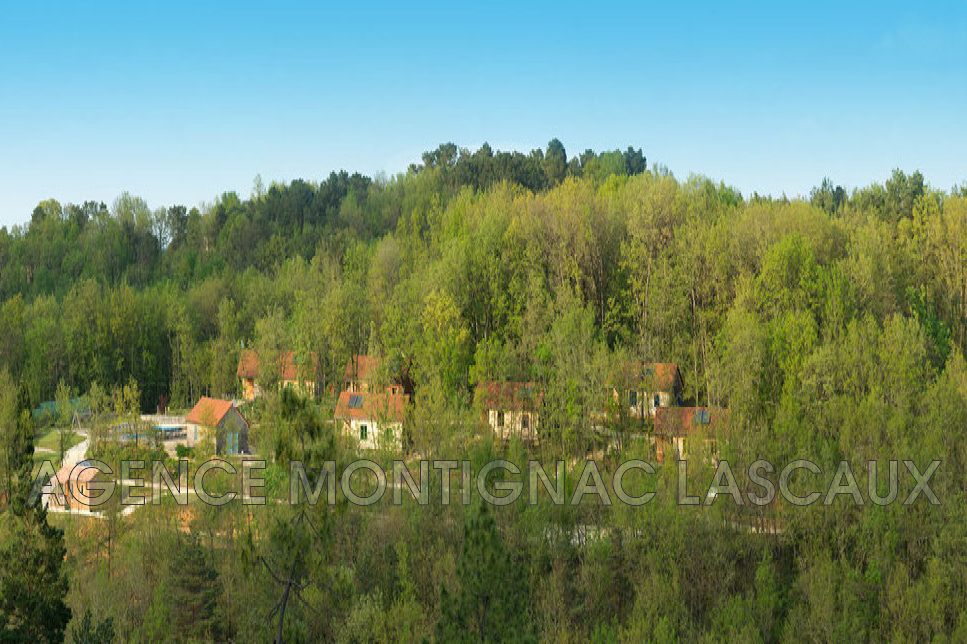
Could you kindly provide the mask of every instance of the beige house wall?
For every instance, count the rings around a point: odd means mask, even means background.
[[[186,424],[186,434],[185,445],[189,448],[193,448],[204,439],[205,433],[207,429],[205,426],[190,422]]]
[[[536,441],[539,417],[536,412],[519,410],[503,410],[491,409],[487,411],[488,423],[495,435],[503,440],[507,440],[513,436],[517,436],[526,441]],[[527,429],[524,428],[525,418],[527,422]]]
[[[373,419],[343,419],[343,433],[358,441],[360,449],[367,449],[388,448],[398,450],[402,448],[402,422],[383,422]],[[362,429],[365,425],[366,431],[366,440],[362,439]]]
[[[655,392],[648,392],[640,390],[629,390],[624,392],[624,402],[627,403],[629,416],[634,418],[647,416],[653,418],[655,415],[655,395],[659,397],[658,404],[659,407],[671,407],[675,400],[672,392],[665,391]],[[635,391],[637,399],[636,405],[630,405],[630,395],[631,391]],[[619,399],[620,393],[616,390],[612,390],[615,399]]]
[[[315,393],[315,383],[310,380],[283,380],[280,385],[280,388],[284,388],[288,386],[292,387],[296,391],[305,396],[314,397]]]
[[[282,380],[279,384],[280,392],[284,387],[290,386],[296,391],[305,396],[314,397],[316,387],[315,382],[308,380]],[[261,389],[254,379],[242,379],[242,396],[244,400],[251,401],[262,395]]]

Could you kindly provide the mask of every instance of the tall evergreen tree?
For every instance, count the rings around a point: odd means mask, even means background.
[[[192,535],[182,541],[170,562],[172,593],[172,611],[177,637],[181,641],[195,639],[218,639],[217,611],[219,590],[218,585],[218,573],[207,560],[205,552],[196,536]]]
[[[28,512],[28,500],[33,483],[32,475],[34,450],[34,425],[32,420],[30,398],[22,382],[17,391],[16,407],[14,412],[13,431],[8,434],[8,466],[11,473],[8,503],[8,508],[15,514],[22,517]]]
[[[441,598],[441,617],[437,627],[438,639],[449,642],[537,642],[535,623],[528,613],[529,591],[526,569],[517,563],[505,548],[493,517],[482,502],[465,523],[463,548],[457,566],[457,577],[461,586],[456,595],[450,595],[444,587]]]
[[[89,608],[85,613],[80,623],[72,627],[70,631],[71,635],[71,641],[77,644],[112,644],[116,637],[113,618],[109,617],[101,621],[95,622],[92,612]]]
[[[46,512],[39,497],[31,506],[29,499],[32,483],[34,429],[30,414],[30,404],[25,388],[21,386],[18,393],[16,431],[8,437],[8,466],[12,474],[8,503],[0,515],[0,642],[61,642],[72,612],[64,601],[68,590],[68,579],[62,567],[66,552],[62,530],[48,524]]]
[[[559,140],[555,138],[548,143],[547,151],[544,157],[543,163],[545,172],[550,186],[554,186],[560,183],[566,175],[567,169],[567,157],[565,149],[563,145]]]

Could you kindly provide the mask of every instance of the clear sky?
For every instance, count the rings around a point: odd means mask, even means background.
[[[967,179],[967,2],[783,3],[645,4],[487,2],[476,8],[460,1],[413,6],[409,3],[351,3],[136,2],[114,3],[80,1],[5,3],[0,16],[0,226],[25,222],[40,199],[112,201],[123,189],[145,198],[152,207],[181,203],[192,207],[228,189],[248,196],[256,173],[265,180],[322,179],[333,169],[393,174],[445,140],[473,148],[487,140],[494,148],[530,150],[557,136],[571,154],[590,148],[641,147],[650,162],[663,162],[680,178],[695,172],[735,185],[744,192],[804,194],[826,175],[849,188],[887,179],[892,168],[923,171],[930,185],[945,189]]]

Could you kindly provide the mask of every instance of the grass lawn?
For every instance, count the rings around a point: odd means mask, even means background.
[[[44,460],[49,460],[52,464],[55,470],[55,471],[60,468],[60,461],[59,454],[53,453],[39,453],[35,452],[33,459],[33,463],[32,476],[36,477],[40,470],[40,467]]]
[[[51,429],[38,438],[35,444],[35,448],[43,448],[55,451],[59,457],[59,445],[60,437],[57,429]],[[65,446],[65,450],[81,442],[84,438],[77,433],[72,431]]]
[[[60,437],[57,429],[50,429],[45,433],[38,437],[35,442],[35,451],[33,459],[34,463],[33,472],[35,476],[39,471],[40,465],[44,460],[50,460],[56,470],[61,466],[59,441]],[[75,432],[70,435],[65,445],[65,451],[81,442],[84,438]]]

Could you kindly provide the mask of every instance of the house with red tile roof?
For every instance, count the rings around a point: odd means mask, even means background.
[[[690,444],[699,439],[709,446],[714,446],[715,441],[725,435],[728,429],[729,410],[722,408],[698,407],[670,407],[657,409],[654,421],[654,437],[657,461],[661,463],[678,458],[686,458]]]
[[[638,361],[626,361],[619,364],[610,375],[605,389],[601,408],[591,413],[591,425],[601,430],[623,418],[639,426],[641,431],[650,433],[657,408],[681,405],[683,390],[683,382],[677,365],[673,363],[653,363]]]
[[[248,435],[249,431],[249,423],[231,401],[202,397],[185,418],[186,432],[186,445],[192,449],[207,437],[214,438],[215,453],[221,455],[233,455],[249,453]]]
[[[307,396],[314,396],[316,391],[319,372],[319,362],[318,353],[310,352],[308,359],[304,359],[293,351],[285,351],[276,358],[277,372],[280,388],[290,386]],[[237,376],[242,384],[242,397],[246,400],[252,400],[261,395],[259,380],[262,375],[262,360],[257,352],[247,348],[241,353],[237,370]]]
[[[410,400],[409,395],[397,393],[379,393],[343,391],[338,399],[334,416],[343,433],[358,441],[360,448],[367,449],[386,448],[401,449],[403,445],[403,429],[406,409]]]
[[[481,410],[484,420],[499,439],[507,440],[515,436],[526,442],[538,442],[539,438],[538,434],[540,414],[543,401],[543,388],[531,382],[495,381],[480,381],[475,394],[475,405]]]
[[[405,375],[401,370],[394,366],[389,367],[390,373],[385,374],[379,373],[385,363],[382,357],[358,354],[354,354],[347,363],[344,373],[344,390],[353,393],[361,393],[374,392],[381,389],[390,394],[402,394],[407,392],[404,385]],[[377,382],[382,378],[386,380],[385,387],[378,387]]]
[[[658,408],[680,405],[683,389],[683,382],[677,364],[629,361],[622,364],[612,379],[612,391],[617,400],[627,407],[630,415],[635,418],[653,418]]]

